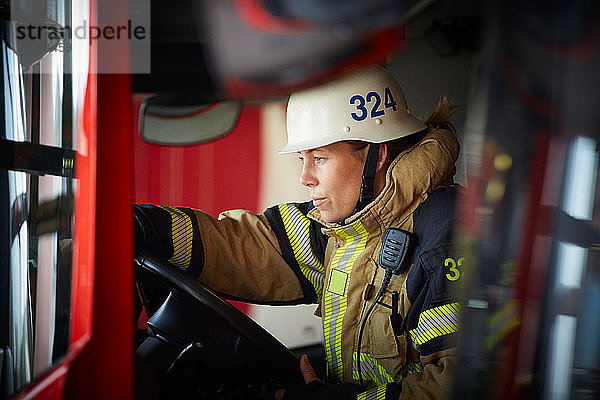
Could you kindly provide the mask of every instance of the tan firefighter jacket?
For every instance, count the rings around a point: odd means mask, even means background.
[[[323,222],[311,202],[283,204],[269,208],[262,216],[240,210],[225,212],[216,219],[198,210],[136,204],[136,221],[144,227],[143,237],[135,242],[169,257],[169,261],[197,277],[217,291],[239,299],[266,304],[319,303],[317,314],[322,317],[328,382],[358,382],[358,361],[368,390],[357,397],[369,399],[447,398],[450,394],[458,321],[459,303],[451,287],[459,282],[463,259],[452,251],[451,242],[456,190],[451,184],[459,149],[455,136],[446,130],[433,130],[417,145],[400,154],[388,168],[385,187],[375,200],[341,226]],[[387,289],[366,322],[360,352],[357,348],[359,329],[366,311],[381,286],[385,271],[378,265],[383,233],[390,227],[400,228],[414,233],[412,264],[407,273],[393,276]],[[401,329],[394,330],[390,320],[392,295],[395,291],[399,293],[398,310],[402,320]]]

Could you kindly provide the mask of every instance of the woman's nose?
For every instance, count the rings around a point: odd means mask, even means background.
[[[308,187],[316,185],[317,181],[311,168],[305,163],[304,165],[303,163],[302,171],[300,177],[300,181],[301,185]]]

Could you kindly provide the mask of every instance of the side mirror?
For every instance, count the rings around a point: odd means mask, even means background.
[[[240,101],[226,101],[208,104],[190,105],[171,101],[167,98],[159,96],[148,97],[143,103],[140,112],[140,130],[142,138],[147,142],[165,145],[188,145],[206,142],[219,138],[230,132],[237,122],[242,105]]]

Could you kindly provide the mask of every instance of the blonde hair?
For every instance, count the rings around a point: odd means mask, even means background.
[[[444,96],[439,100],[437,105],[433,112],[423,121],[427,127],[426,129],[401,138],[384,143],[388,146],[388,162],[392,161],[403,151],[415,145],[423,139],[426,135],[429,132],[436,129],[443,129],[451,132],[455,135],[457,130],[449,119],[455,114],[459,107],[451,100]]]
[[[449,121],[452,116],[458,111],[458,106],[451,100],[444,96],[439,101],[435,109],[424,122],[430,129],[444,129],[456,134],[456,129],[454,125]]]

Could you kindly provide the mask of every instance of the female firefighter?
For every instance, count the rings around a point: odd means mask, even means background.
[[[300,367],[307,384],[279,391],[275,397],[286,399],[370,399],[445,398],[450,396],[458,321],[459,303],[452,289],[460,279],[462,258],[452,252],[451,240],[456,192],[452,179],[459,150],[454,127],[448,120],[456,107],[444,99],[424,123],[410,114],[399,84],[384,68],[373,67],[365,71],[326,85],[291,94],[287,110],[288,143],[280,153],[298,153],[302,162],[301,184],[308,187],[312,201],[277,205],[258,215],[245,211],[227,211],[216,219],[197,210],[135,204],[136,246],[170,261],[220,292],[252,302],[279,304],[319,303],[316,314],[322,317],[327,368],[325,382],[319,381],[303,355]]]

